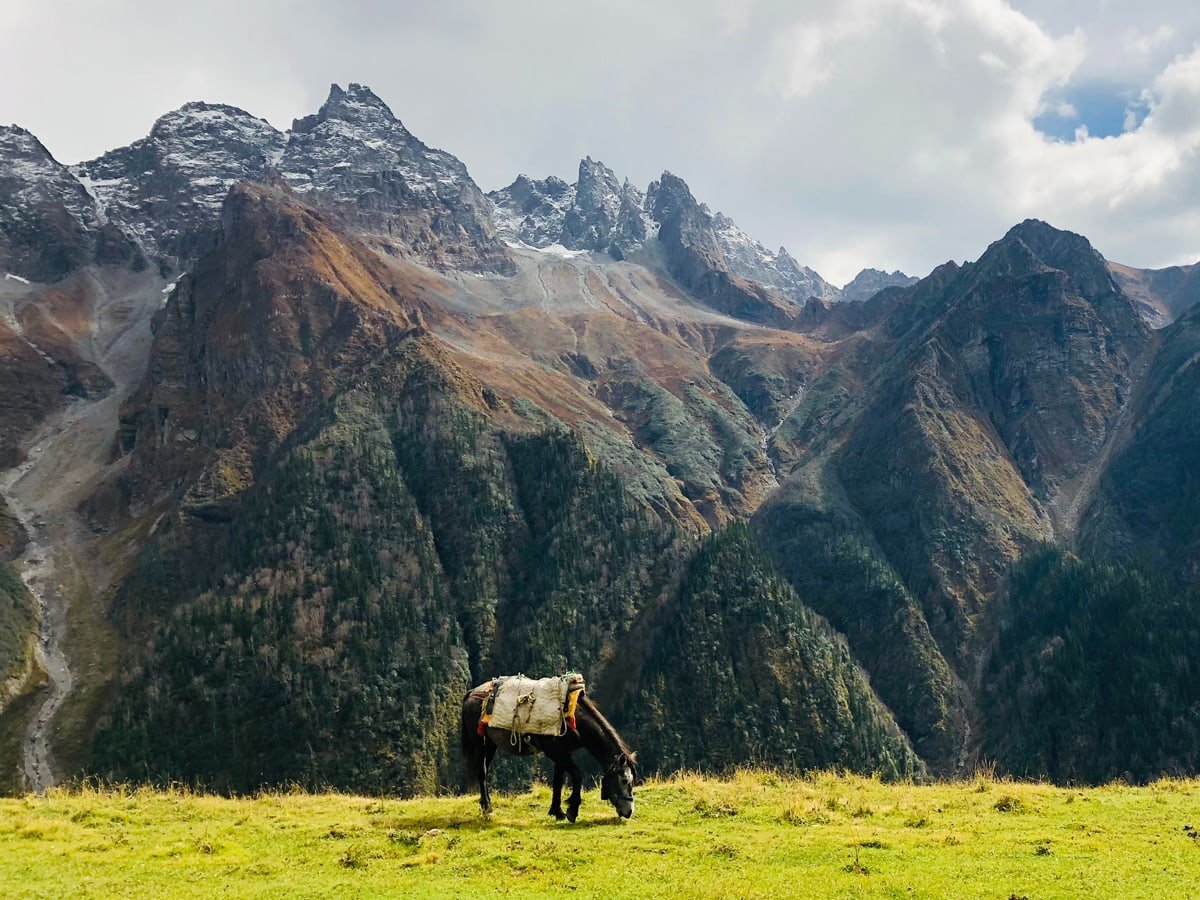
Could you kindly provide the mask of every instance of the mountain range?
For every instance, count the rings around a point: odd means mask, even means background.
[[[1012,775],[1091,781],[1197,771],[1200,730],[1200,506],[1198,397],[1200,266],[1147,271],[1109,262],[1084,238],[1032,219],[1016,225],[969,264],[946,263],[923,278],[868,269],[839,289],[782,248],[772,253],[666,171],[643,191],[588,157],[574,182],[524,177],[486,194],[454,155],[423,145],[368,88],[351,83],[285,132],[235,107],[193,102],[160,118],[145,139],[68,167],[21,127],[0,129],[0,787],[41,786],[83,774],[245,791],[288,783],[402,794],[453,789],[461,778],[451,736],[463,691],[498,673],[579,670],[651,772],[764,763],[790,769],[841,767],[894,777],[961,776],[986,759]]]

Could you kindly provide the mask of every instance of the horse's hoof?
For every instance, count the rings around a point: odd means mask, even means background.
[[[553,816],[556,820],[561,821],[567,817],[565,813],[560,809],[549,809],[549,815]]]
[[[570,823],[574,823],[576,821],[578,814],[578,809],[569,809],[565,817]]]

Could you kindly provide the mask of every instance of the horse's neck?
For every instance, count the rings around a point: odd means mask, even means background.
[[[581,709],[577,715],[577,731],[583,746],[596,760],[607,771],[620,755],[621,749],[619,745],[606,731],[600,723],[591,713]]]

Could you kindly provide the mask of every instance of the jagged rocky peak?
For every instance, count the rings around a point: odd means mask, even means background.
[[[361,125],[380,122],[402,126],[386,103],[368,87],[351,82],[345,90],[335,83],[331,85],[328,97],[317,113],[293,121],[291,132],[307,132],[327,120],[334,119]]]
[[[692,194],[690,188],[684,180],[665,169],[659,179],[650,184],[647,191],[646,206],[652,217],[657,221],[676,215],[701,211],[701,206]]]
[[[650,185],[645,194],[600,162],[587,157],[580,162],[577,179],[573,186],[554,176],[539,181],[522,174],[510,186],[488,194],[498,234],[510,244],[542,249],[556,248],[607,253],[615,259],[624,259],[657,235],[664,221],[680,226],[690,245],[713,266],[772,289],[799,303],[813,296],[835,301],[841,293],[813,270],[798,263],[783,247],[774,254],[739,228],[733,220],[697,201],[686,182],[668,171]]]
[[[730,219],[718,213],[714,218],[726,257],[735,273],[775,289],[799,303],[812,297],[832,300],[840,299],[838,290],[827,282],[814,270],[799,263],[781,246],[776,254],[771,252],[741,229]]]
[[[991,246],[980,262],[997,250],[1009,251],[1015,244],[1027,249],[1032,259],[1048,268],[1069,273],[1076,282],[1084,296],[1090,299],[1097,294],[1107,294],[1117,289],[1105,259],[1084,236],[1058,229],[1041,220],[1027,219],[1010,229],[1002,239]]]
[[[576,184],[569,184],[554,176],[538,181],[522,174],[509,187],[488,194],[498,231],[507,242],[539,249],[560,246],[566,249],[607,253],[620,261],[646,242],[652,224],[644,209],[645,196],[626,179],[623,183],[605,164],[587,157],[580,162]]]
[[[163,115],[154,123],[146,141],[167,145],[166,150],[189,150],[214,147],[224,151],[226,156],[233,156],[232,142],[239,141],[258,153],[268,148],[278,149],[282,146],[283,134],[268,122],[240,108],[225,104],[193,101]]]
[[[564,246],[571,247],[576,244],[578,249],[603,249],[618,260],[623,258],[645,242],[648,230],[643,209],[645,197],[626,179],[622,184],[608,167],[588,157],[580,162],[574,207],[566,213],[563,230]]]
[[[28,184],[35,184],[56,176],[64,167],[58,163],[40,141],[29,131],[16,125],[0,126],[0,158],[4,159],[5,167],[0,172],[0,177],[8,181],[18,181]]]
[[[504,240],[512,244],[523,244],[537,248],[543,248],[560,242],[566,214],[575,201],[575,187],[554,175],[540,181],[521,175],[506,188],[488,194],[497,231]]]
[[[848,302],[866,302],[882,290],[892,287],[908,287],[920,281],[917,277],[910,276],[899,270],[891,272],[873,268],[865,268],[841,289],[841,299]]]
[[[0,190],[5,201],[0,213],[6,221],[29,211],[29,207],[59,202],[77,222],[86,227],[98,225],[99,221],[94,201],[65,167],[61,165],[32,133],[18,126],[0,126]]]
[[[464,165],[451,154],[426,147],[394,116],[389,107],[368,88],[358,84],[350,84],[345,91],[335,83],[317,114],[294,121],[280,165],[284,177],[294,189],[302,191],[317,189],[343,194],[352,190],[363,175],[393,171],[402,177],[409,192],[454,199],[467,185],[474,186]]]
[[[646,199],[646,207],[651,217],[659,225],[659,234],[668,250],[683,249],[710,268],[727,272],[729,268],[721,243],[718,239],[716,223],[705,206],[698,202],[685,181],[667,170],[648,187]]]
[[[1019,240],[1041,257],[1048,259],[1061,258],[1066,256],[1091,255],[1097,253],[1086,237],[1069,231],[1059,229],[1042,220],[1029,218],[1013,226],[1000,241]]]
[[[191,102],[162,116],[154,123],[148,136],[74,167],[73,171],[102,198],[115,200],[114,212],[121,212],[122,192],[150,179],[179,181],[179,193],[218,210],[230,185],[238,180],[259,176],[282,152],[285,136],[269,123],[237,107],[203,102]]]
[[[447,152],[427,147],[407,130],[381,99],[365,86],[351,83],[345,91],[335,83],[318,113],[295,122],[278,166],[285,180],[296,192],[316,192],[310,202],[335,208],[379,248],[402,254],[413,254],[437,266],[505,272],[512,272],[512,263],[495,230],[487,201],[461,161]]]

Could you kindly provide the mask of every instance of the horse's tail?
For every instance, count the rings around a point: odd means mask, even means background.
[[[466,788],[471,789],[478,787],[477,767],[478,763],[478,755],[484,750],[478,732],[478,725],[481,712],[481,701],[474,699],[470,691],[464,696],[461,720],[461,743],[466,773]]]

